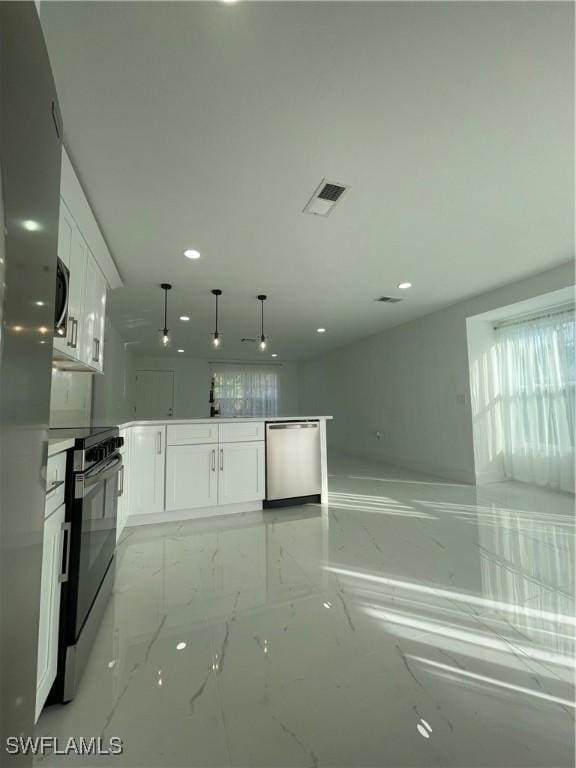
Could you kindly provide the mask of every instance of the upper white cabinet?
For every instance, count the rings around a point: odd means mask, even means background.
[[[162,426],[135,426],[130,429],[129,444],[129,485],[130,513],[135,515],[156,513],[164,510],[165,449],[165,436],[166,428]]]
[[[102,373],[103,367],[106,292],[108,288],[119,287],[122,283],[96,221],[65,150],[63,150],[62,159],[61,196],[58,243],[58,256],[69,269],[69,295],[67,333],[66,338],[55,337],[54,342],[54,359],[58,368]]]
[[[80,354],[82,361],[99,372],[103,371],[103,353],[106,295],[106,283],[90,251],[89,250],[86,271],[86,290],[84,304],[84,317],[81,349]]]

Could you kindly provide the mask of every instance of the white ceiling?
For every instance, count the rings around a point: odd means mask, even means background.
[[[238,339],[258,335],[258,293],[268,293],[266,331],[280,360],[307,357],[569,259],[573,254],[573,5],[569,3],[476,3],[296,2],[223,4],[200,2],[51,2],[43,4],[42,16],[64,118],[66,143],[126,285],[110,294],[109,304],[116,327],[141,353],[157,353],[163,296],[158,284],[171,281],[170,312],[176,343],[192,355],[211,356],[212,288],[221,288],[222,358],[259,357],[258,351]],[[302,209],[323,176],[352,186],[330,218],[303,215]],[[388,305],[373,302],[380,294],[403,295],[402,304]],[[203,258],[193,262],[180,255],[185,247],[200,249]],[[415,285],[404,294],[395,288],[404,279]],[[185,311],[193,318],[185,325],[175,318]],[[329,329],[322,337],[314,331],[320,325]]]

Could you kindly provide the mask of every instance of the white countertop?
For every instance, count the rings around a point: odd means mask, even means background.
[[[48,439],[48,457],[55,455],[62,452],[66,451],[74,446],[74,439],[70,438],[58,438],[54,439]]]
[[[123,429],[134,426],[151,426],[164,424],[217,423],[258,422],[310,421],[313,420],[331,420],[333,416],[278,416],[276,417],[220,417],[190,418],[186,419],[175,417],[169,417],[161,419],[147,420],[135,420],[120,424],[118,428]]]

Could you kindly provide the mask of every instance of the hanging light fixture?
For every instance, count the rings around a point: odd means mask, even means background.
[[[169,330],[167,327],[167,299],[168,291],[172,288],[171,284],[166,283],[162,283],[160,287],[161,287],[165,294],[164,299],[164,327],[159,331],[160,335],[160,342],[162,347],[168,347],[170,344],[171,338],[170,340]]]
[[[215,296],[215,330],[213,334],[213,346],[217,349],[220,345],[220,335],[218,329],[218,302],[219,298],[222,294],[222,290],[218,289],[214,289],[210,292]]]
[[[261,351],[265,351],[267,347],[267,341],[266,337],[264,333],[264,302],[268,297],[265,295],[261,294],[257,297],[261,304],[261,329],[260,342],[259,346]]]

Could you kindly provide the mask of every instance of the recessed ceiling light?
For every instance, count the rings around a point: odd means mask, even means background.
[[[200,252],[196,250],[192,249],[188,249],[184,251],[184,255],[186,258],[193,259],[199,259],[200,257]]]
[[[178,349],[177,352],[180,353],[184,353],[185,350],[183,349]]]
[[[186,322],[190,320],[190,317],[187,315],[182,315],[178,318],[182,321]]]
[[[186,642],[180,642],[176,645],[176,649],[178,650],[182,650],[186,648]]]
[[[24,220],[22,223],[23,227],[28,231],[36,231],[40,230],[40,225],[37,221],[31,220]]]
[[[317,332],[320,333],[325,333],[326,331],[326,329],[324,328],[317,328]]]
[[[273,353],[272,352],[271,357],[275,357],[274,358],[278,356],[277,353]]]
[[[39,300],[37,301],[35,301],[34,304],[39,307],[45,306],[46,302]]]
[[[237,0],[222,0],[220,1],[224,4],[230,5],[235,4],[239,1]]]
[[[404,290],[408,289],[412,287],[412,284],[409,282],[400,282],[397,287],[402,290]]]

